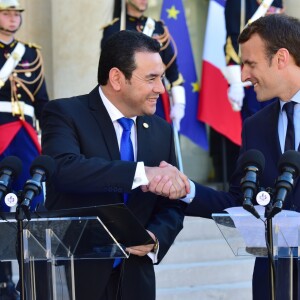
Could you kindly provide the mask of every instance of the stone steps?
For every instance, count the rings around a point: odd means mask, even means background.
[[[157,286],[157,300],[195,300],[226,299],[234,300],[236,299],[251,300],[251,281],[254,261],[254,257],[249,256],[237,257],[233,253],[213,220],[194,217],[186,217],[184,223],[184,228],[180,233],[167,254],[161,263],[155,267]]]
[[[221,284],[201,286],[191,287],[179,287],[174,290],[173,288],[165,289],[159,289],[157,293],[156,300],[183,300],[181,299],[190,300],[242,300],[251,300],[252,298],[250,291],[251,291],[251,283],[248,281],[244,282],[235,283],[227,284]]]

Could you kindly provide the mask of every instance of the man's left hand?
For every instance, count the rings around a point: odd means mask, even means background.
[[[154,242],[153,244],[144,245],[129,247],[124,250],[131,254],[139,256],[144,256],[146,255],[153,250],[155,243],[156,238],[154,234],[151,232],[147,230],[147,231],[152,238]]]

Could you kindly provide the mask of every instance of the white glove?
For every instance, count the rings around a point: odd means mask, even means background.
[[[185,105],[180,103],[176,103],[171,107],[170,116],[172,120],[174,125],[179,132],[180,129],[180,123],[185,114]]]
[[[234,83],[230,85],[228,89],[228,97],[231,104],[233,110],[235,111],[239,111],[242,109],[244,96],[245,96],[244,88],[242,83]]]
[[[228,97],[233,110],[236,111],[240,111],[242,107],[243,103],[243,99],[245,95],[244,88],[244,84],[241,80],[241,66],[239,65],[230,65],[229,67],[228,65],[224,71],[224,74],[229,84],[228,93]]]
[[[172,120],[174,125],[179,132],[180,129],[180,123],[185,114],[185,105],[186,101],[185,94],[185,90],[183,86],[174,86],[171,88],[172,102],[170,116]]]

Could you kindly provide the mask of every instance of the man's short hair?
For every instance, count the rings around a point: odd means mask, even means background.
[[[106,85],[108,80],[110,70],[115,67],[119,69],[125,76],[126,79],[131,80],[132,72],[136,69],[135,58],[135,52],[146,52],[159,53],[160,49],[160,44],[154,39],[140,32],[125,30],[117,32],[111,35],[103,46],[100,57],[99,61],[98,70],[98,83],[101,85]]]

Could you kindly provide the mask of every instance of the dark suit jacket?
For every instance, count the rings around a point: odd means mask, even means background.
[[[265,158],[265,168],[263,173],[259,178],[259,186],[265,188],[269,187],[274,188],[276,180],[279,174],[277,167],[278,162],[282,154],[281,152],[278,134],[278,119],[280,106],[278,100],[255,114],[251,117],[247,118],[244,124],[242,134],[242,141],[241,154],[250,149],[256,149],[262,152]],[[196,184],[196,196],[192,203],[187,208],[186,215],[210,218],[212,213],[217,213],[222,212],[225,208],[243,205],[243,196],[240,189],[240,181],[243,176],[245,176],[238,167],[232,177],[229,192],[219,192],[198,184]],[[266,259],[262,258],[256,260],[253,278],[253,295],[255,300],[262,299],[269,299],[268,293],[269,287],[266,281],[268,277],[268,266]],[[286,198],[283,209],[288,209],[300,211],[300,187],[299,182],[296,178],[293,190]]]
[[[98,86],[90,94],[71,98],[52,101],[44,109],[42,127],[43,132],[42,143],[43,153],[52,156],[56,161],[57,169],[53,182],[47,185],[47,193],[46,206],[49,210],[109,204],[123,202],[123,193],[130,193],[127,206],[146,229],[152,231],[157,237],[160,243],[159,256],[159,261],[164,257],[175,238],[183,226],[183,219],[182,204],[178,201],[174,201],[149,193],[144,193],[138,188],[131,190],[133,180],[136,167],[136,162],[121,161],[114,127],[99,95]],[[143,161],[146,166],[157,166],[163,160],[176,165],[176,161],[172,129],[170,125],[157,116],[137,117],[137,161]],[[155,299],[155,279],[152,261],[148,256],[142,257],[131,256],[124,262],[123,291],[123,299]],[[113,260],[101,260],[97,264],[84,262],[75,274],[78,279],[77,290],[77,299],[100,299],[101,294],[112,271]],[[93,287],[88,283],[93,282]],[[146,122],[149,126],[143,126]],[[87,286],[90,291],[88,295]]]

